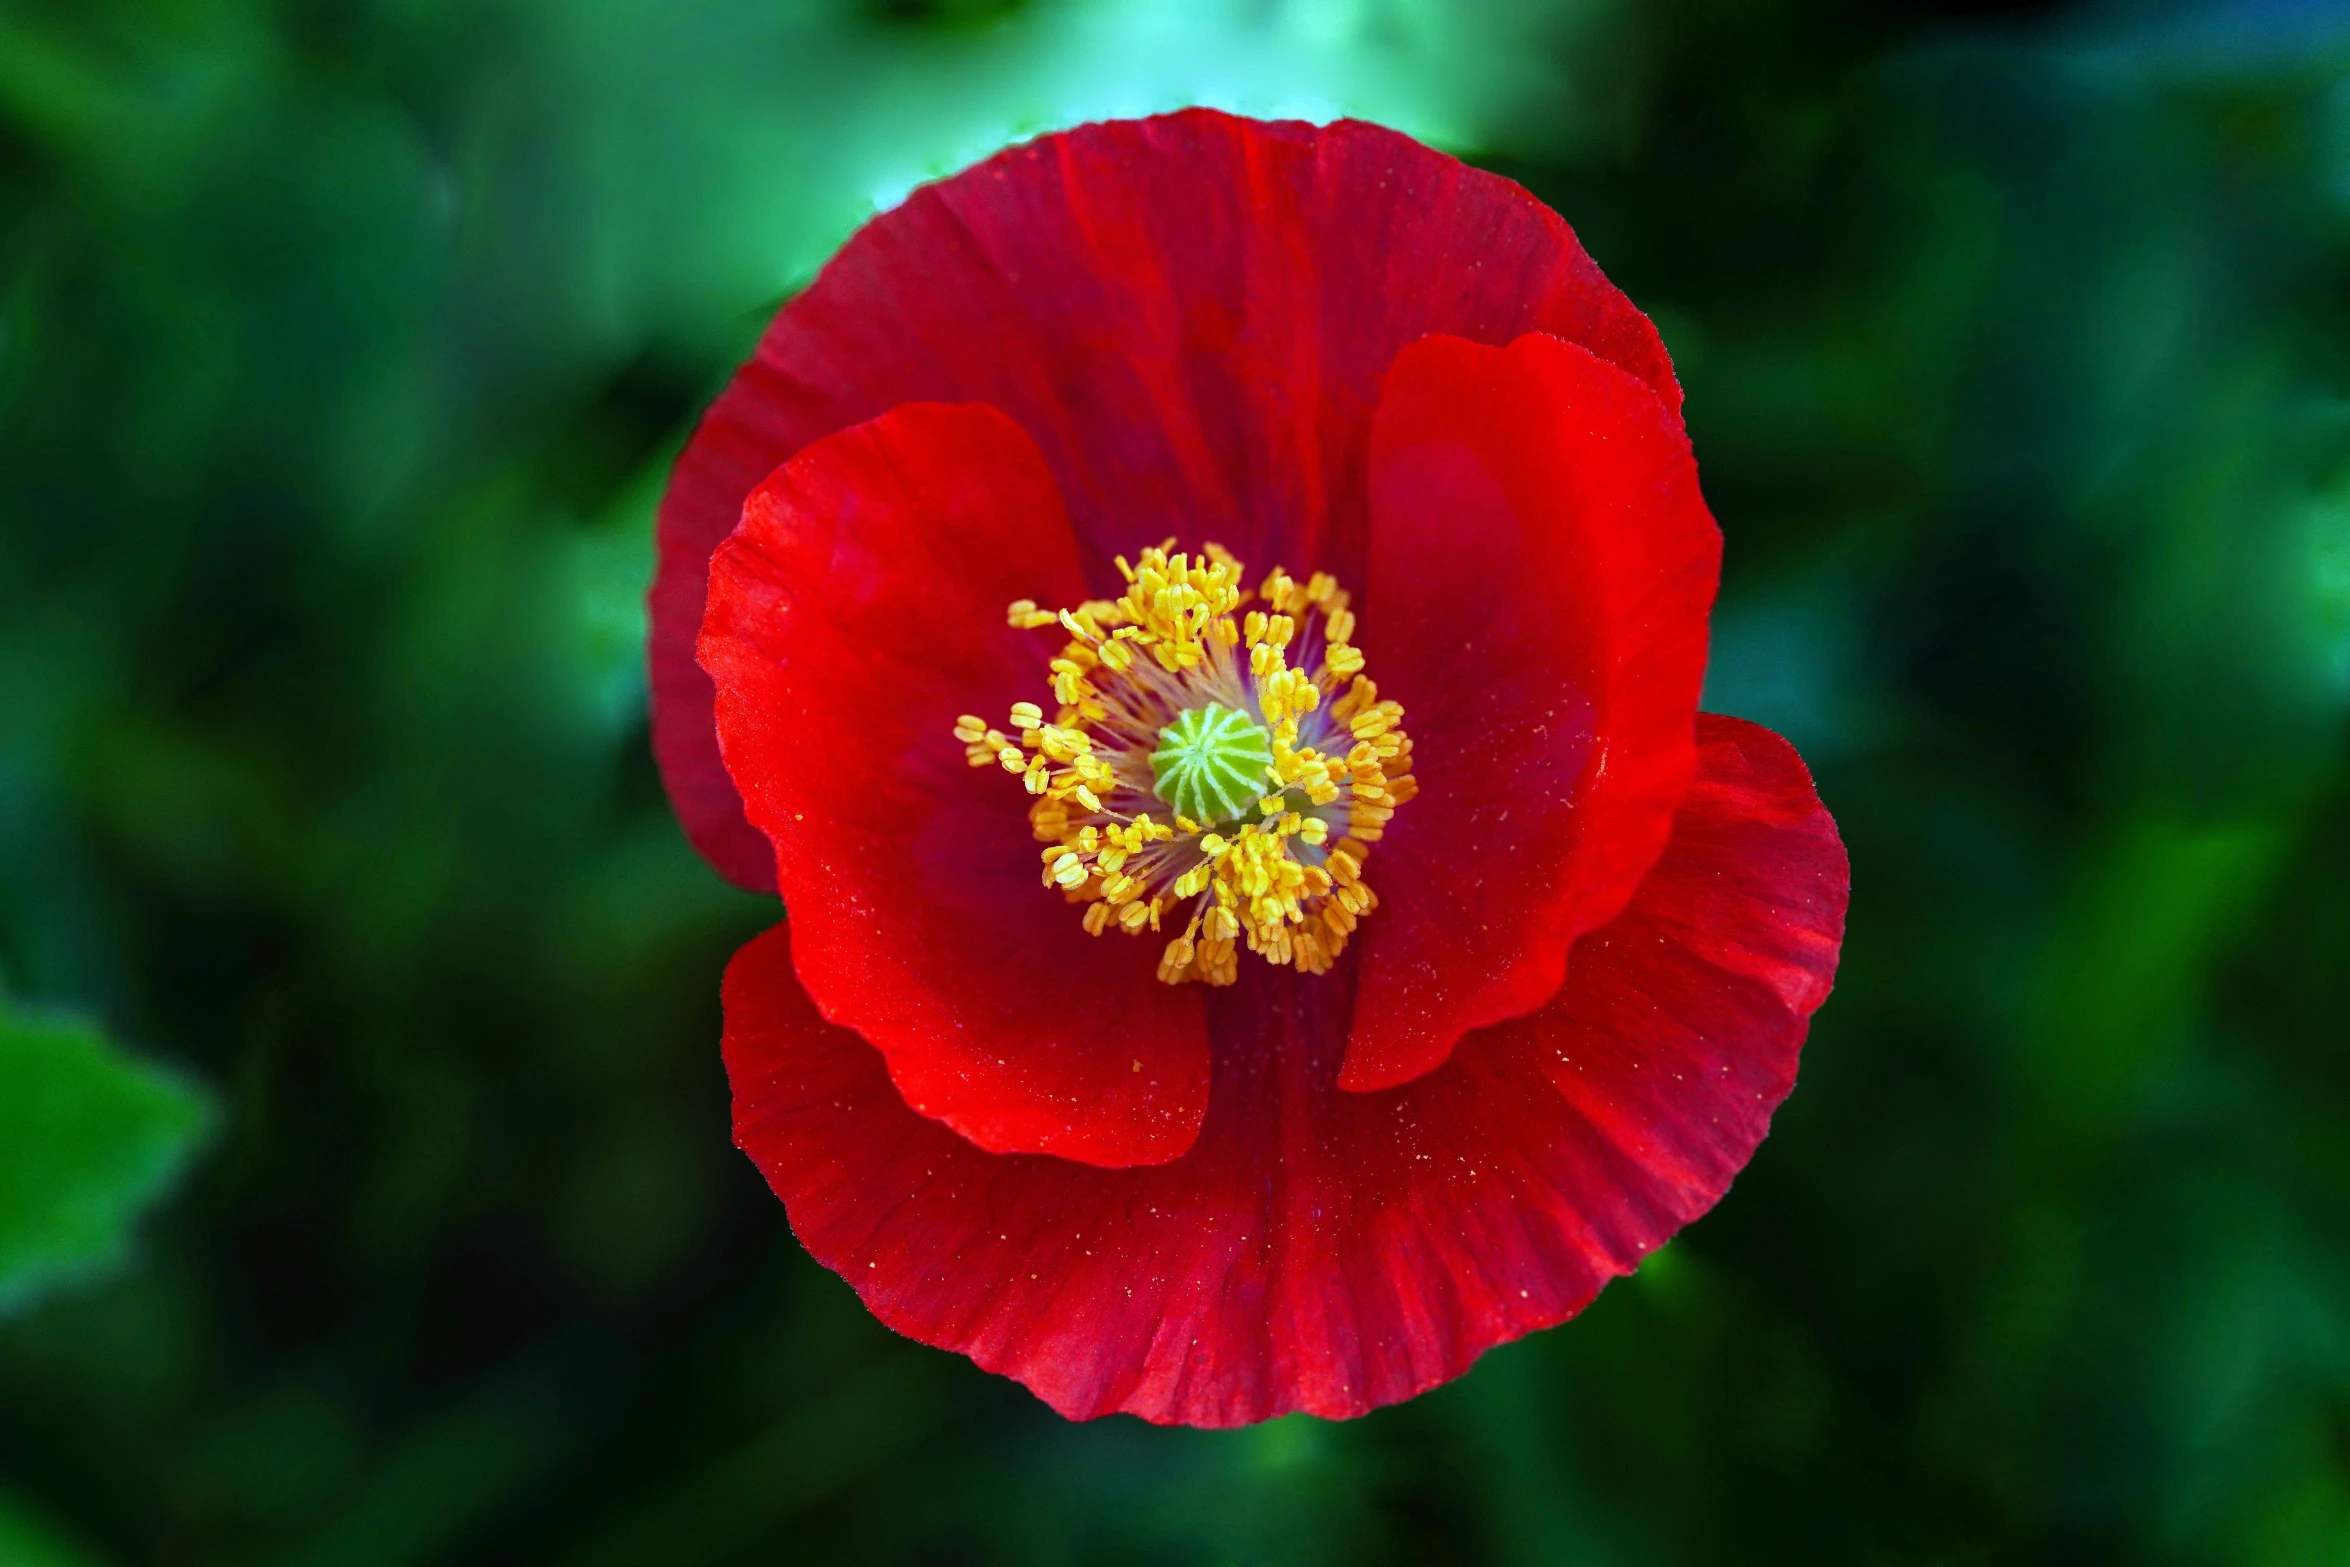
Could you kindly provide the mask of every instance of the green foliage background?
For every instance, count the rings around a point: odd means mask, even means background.
[[[2350,16],[2311,0],[2184,0],[1966,13],[1928,0],[901,0],[0,0],[0,974],[21,998],[81,1008],[214,1091],[214,1139],[127,1274],[52,1296],[0,1329],[0,1561],[401,1565],[408,1562],[2350,1562]],[[1728,553],[1711,703],[1782,728],[1813,762],[1856,866],[1847,964],[1774,1135],[1722,1206],[1572,1325],[1495,1352],[1462,1382],[1361,1421],[1210,1434],[1058,1421],[1017,1387],[890,1335],[803,1254],[727,1131],[715,1004],[721,963],[772,911],[719,885],[681,843],[647,759],[639,656],[652,504],[681,435],[774,308],[877,202],[1042,128],[1185,103],[1386,120],[1528,181],[1665,330]]]
[[[0,1320],[23,1312],[53,1290],[101,1278],[132,1261],[135,1227],[141,1212],[174,1184],[204,1126],[207,1104],[201,1092],[165,1071],[127,1056],[86,1023],[0,1015]]]

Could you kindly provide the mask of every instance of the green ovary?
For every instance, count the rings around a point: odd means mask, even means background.
[[[1183,712],[1175,723],[1159,730],[1162,745],[1150,758],[1157,796],[1188,820],[1206,827],[1238,815],[1275,786],[1269,776],[1272,755],[1268,730],[1242,713],[1212,702]]]

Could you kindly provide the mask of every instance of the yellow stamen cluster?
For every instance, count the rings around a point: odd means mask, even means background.
[[[999,766],[1023,779],[1047,885],[1083,907],[1086,930],[1171,933],[1158,969],[1164,982],[1233,983],[1239,946],[1312,974],[1327,971],[1376,899],[1362,875],[1370,847],[1416,789],[1400,704],[1380,697],[1352,640],[1356,623],[1347,594],[1325,573],[1300,583],[1278,567],[1250,594],[1239,562],[1212,543],[1195,559],[1168,543],[1116,563],[1128,586],[1121,597],[1053,611],[1023,599],[1008,608],[1010,624],[1023,629],[1061,628],[1069,639],[1050,665],[1054,713],[1028,701],[1012,706],[1008,733],[966,714],[954,729],[973,767]],[[1211,703],[1262,727],[1271,756],[1259,797],[1217,821],[1192,821],[1161,797],[1150,758],[1182,713]]]

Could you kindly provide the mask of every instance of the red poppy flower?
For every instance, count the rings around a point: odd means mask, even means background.
[[[780,891],[792,918],[735,958],[724,993],[737,1137],[783,1199],[800,1238],[894,1328],[1023,1380],[1061,1412],[1225,1426],[1297,1409],[1349,1416],[1460,1374],[1484,1348],[1564,1318],[1720,1197],[1790,1088],[1808,1017],[1828,992],[1841,939],[1847,863],[1800,760],[1768,731],[1696,712],[1718,556],[1661,342],[1555,217],[1521,189],[1369,125],[1263,124],[1201,111],[1046,136],[924,190],[867,226],[778,318],[683,454],[663,508],[652,643],[656,748],[692,841],[733,880]]]

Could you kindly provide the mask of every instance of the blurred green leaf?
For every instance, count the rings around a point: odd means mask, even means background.
[[[94,1558],[53,1529],[29,1508],[0,1493],[0,1567],[93,1567]]]
[[[210,1117],[202,1092],[172,1073],[129,1056],[88,1023],[0,1014],[0,1316],[21,1309],[57,1283],[94,1276],[119,1265],[128,1257],[136,1221],[177,1179]]]
[[[93,1567],[93,1558],[69,1542],[27,1508],[0,1493],[0,1567]]]

